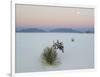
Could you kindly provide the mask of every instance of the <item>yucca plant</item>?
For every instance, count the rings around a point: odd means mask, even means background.
[[[58,54],[56,50],[57,49],[55,49],[52,47],[46,47],[44,50],[43,55],[42,53],[42,58],[45,63],[50,65],[54,65],[57,64],[58,60]]]

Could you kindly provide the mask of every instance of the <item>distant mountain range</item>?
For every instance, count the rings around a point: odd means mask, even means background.
[[[57,29],[52,30],[49,32],[63,32],[76,33],[80,33],[80,31],[74,30],[69,28],[65,29],[67,28],[59,28]]]
[[[16,32],[46,32],[44,30],[36,28],[28,28],[26,29],[16,30]]]
[[[47,31],[42,29],[34,28],[29,28],[25,29],[16,29],[16,32],[37,32],[35,33],[42,32],[47,32],[45,33],[50,32],[54,33],[52,32],[57,33],[55,32],[60,33],[94,33],[94,29],[92,30],[93,29],[89,30],[81,31],[80,30],[76,30],[69,28],[58,28]]]

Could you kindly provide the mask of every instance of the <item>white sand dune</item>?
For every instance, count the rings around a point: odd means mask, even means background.
[[[16,73],[29,72],[36,72],[54,70],[52,71],[56,70],[60,70],[77,69],[84,69],[93,68],[94,66],[94,34],[77,33],[16,33],[16,55],[15,59],[16,58],[15,62],[17,63],[15,63],[16,69]],[[41,53],[42,53],[44,48],[47,46],[50,46],[54,43],[52,42],[57,40],[59,40],[63,42],[64,44],[64,53],[63,53],[60,51],[58,51],[59,56],[61,63],[59,66],[53,67],[43,66],[45,65],[41,64]],[[71,40],[73,37],[75,40],[73,43]]]

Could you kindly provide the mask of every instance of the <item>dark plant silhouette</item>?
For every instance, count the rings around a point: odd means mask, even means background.
[[[73,42],[76,40],[73,38],[70,40]]]
[[[64,52],[64,47],[63,42],[59,42],[59,41],[58,39],[56,43],[55,44],[53,40],[53,45],[54,49],[58,49],[62,51],[63,54]]]

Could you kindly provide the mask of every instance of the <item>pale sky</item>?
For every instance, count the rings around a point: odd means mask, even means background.
[[[16,7],[16,13],[15,11],[16,15],[15,19],[16,21],[16,27],[29,27],[27,26],[32,27],[93,27],[94,25],[94,9],[90,8],[70,8],[66,7],[66,8],[61,7],[57,7],[43,6],[22,5],[17,4]]]

